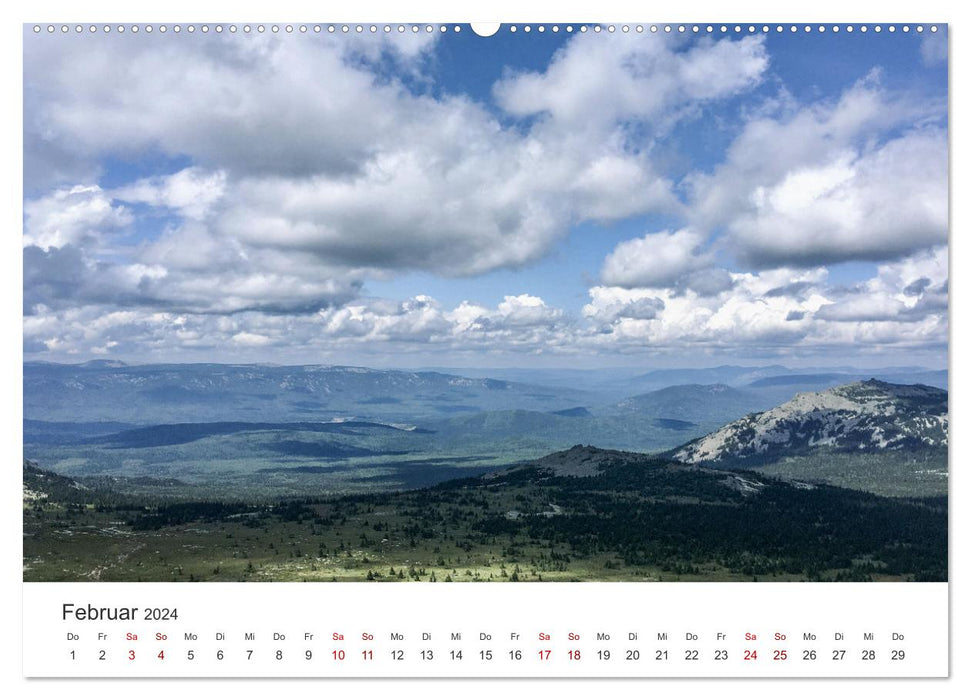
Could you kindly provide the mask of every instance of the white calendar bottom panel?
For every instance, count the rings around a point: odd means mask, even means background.
[[[948,588],[943,583],[738,583],[354,584],[246,583],[234,584],[24,583],[24,674],[29,677],[885,677],[943,677],[948,675]]]

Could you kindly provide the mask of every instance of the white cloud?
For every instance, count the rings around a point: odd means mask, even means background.
[[[319,316],[323,323],[323,330],[331,341],[359,340],[368,342],[389,341],[433,342],[447,335],[451,328],[436,300],[426,296],[418,296],[400,303],[387,300],[376,300],[357,302],[338,308],[321,311]]]
[[[396,118],[405,117],[396,106],[404,88],[393,80],[380,85],[367,64],[385,55],[405,60],[417,57],[434,38],[374,36],[367,39],[338,36],[211,35],[194,37],[158,33],[96,37],[68,35],[57,42],[40,42],[29,34],[25,43],[25,143],[29,154],[37,144],[56,149],[75,159],[97,159],[103,154],[135,155],[153,151],[178,157],[189,155],[200,165],[244,172],[354,172],[373,150],[375,136],[392,133]]]
[[[111,194],[113,199],[130,203],[137,202],[159,207],[166,207],[177,211],[181,216],[192,219],[202,219],[211,206],[222,197],[226,186],[226,173],[222,171],[207,172],[199,168],[192,167],[184,169],[170,175],[140,179],[133,183],[116,189]]]
[[[641,238],[620,242],[605,259],[601,272],[601,278],[606,285],[629,287],[673,287],[684,274],[710,266],[712,258],[703,248],[706,242],[704,236],[690,228],[673,232],[666,231],[647,234]]]
[[[947,145],[944,132],[912,132],[867,152],[838,154],[827,163],[790,172],[777,184],[757,187],[753,192],[750,207],[729,224],[732,245],[739,247],[742,258],[763,265],[798,262],[810,265],[855,260],[888,260],[946,242],[948,230]]]
[[[875,276],[851,287],[829,283],[826,267],[807,269],[781,268],[748,273],[731,273],[732,286],[712,295],[676,287],[636,288],[597,286],[590,289],[590,302],[583,309],[584,316],[599,325],[599,334],[578,335],[575,342],[586,347],[610,347],[616,351],[661,351],[677,349],[732,348],[775,353],[813,352],[823,348],[843,347],[855,353],[857,349],[918,348],[939,347],[947,343],[947,249],[944,245],[879,267]],[[657,311],[641,315],[623,312],[639,303]]]
[[[47,249],[100,241],[108,234],[130,225],[133,220],[131,213],[122,206],[114,206],[109,196],[97,186],[77,186],[67,189],[58,189],[42,197],[26,201],[24,205],[25,223],[23,246],[36,246]]]
[[[656,319],[665,308],[665,302],[650,290],[634,290],[623,288],[601,286],[590,289],[591,303],[582,309],[585,316],[599,322],[612,322],[618,319],[633,319],[643,321]]]
[[[157,34],[137,37],[119,36],[99,44],[99,51],[77,50],[81,36],[44,44],[29,36],[25,64],[27,153],[43,147],[61,149],[67,157],[97,159],[108,154],[133,158],[145,152],[192,158],[195,165],[176,174],[143,179],[115,190],[116,199],[177,209],[185,217],[200,219],[218,199],[221,207],[210,223],[214,232],[249,244],[312,252],[328,263],[356,267],[428,269],[443,274],[466,275],[528,263],[544,256],[572,223],[585,220],[608,221],[650,211],[676,211],[680,207],[668,181],[652,168],[646,143],[628,144],[625,130],[629,119],[677,119],[676,112],[689,104],[729,96],[755,84],[768,64],[761,38],[696,42],[690,47],[643,37],[572,37],[545,76],[543,94],[550,96],[561,80],[578,90],[603,90],[610,80],[590,72],[584,61],[595,58],[618,82],[621,104],[596,104],[601,139],[592,141],[575,132],[574,109],[554,110],[553,117],[525,131],[502,127],[485,107],[458,96],[431,97],[410,92],[401,81],[382,76],[384,57],[418,66],[432,39],[406,36],[376,39],[312,36],[206,36],[187,43],[184,37]],[[525,75],[500,82],[496,92],[520,94]],[[578,94],[568,99],[589,110],[591,95]],[[515,99],[502,100],[510,111],[521,113]]]
[[[124,308],[140,306],[169,311],[232,313],[256,309],[271,313],[310,312],[325,306],[343,303],[356,296],[360,287],[360,275],[348,270],[326,267],[308,256],[282,255],[272,250],[249,251],[225,243],[189,226],[172,231],[159,241],[129,252],[128,259],[105,259],[73,245],[45,250],[35,247],[24,248],[24,309],[29,314],[38,305],[56,309],[88,304],[111,304]]]
[[[447,276],[474,275],[505,267],[515,268],[544,257],[575,221],[612,221],[648,211],[676,211],[679,206],[668,181],[657,175],[644,155],[626,152],[621,145],[565,139],[543,129],[525,136],[502,129],[491,115],[480,106],[461,99],[447,99],[439,103],[424,101],[420,121],[408,122],[412,106],[407,99],[397,108],[406,114],[396,128],[397,139],[382,146],[363,163],[354,178],[321,174],[310,176],[247,176],[234,182],[212,227],[249,245],[308,252],[331,264],[392,270],[423,269]]]
[[[569,208],[554,201],[544,184],[530,185],[518,163],[517,152],[487,147],[456,163],[433,145],[425,146],[409,141],[398,151],[385,153],[367,166],[361,176],[350,180],[321,177],[307,178],[249,178],[237,183],[222,216],[212,224],[216,230],[252,246],[313,253],[322,261],[345,266],[396,269],[426,269],[449,275],[470,275],[505,266],[517,266],[538,259],[564,231]]]
[[[506,297],[494,309],[465,301],[452,310],[444,309],[433,297],[419,296],[403,302],[377,299],[363,300],[345,306],[320,312],[326,332],[337,338],[349,338],[372,341],[422,342],[443,343],[458,347],[469,344],[476,345],[492,341],[514,345],[536,337],[537,332],[554,332],[563,317],[562,310],[550,307],[539,297],[527,294]]]
[[[675,38],[616,33],[612,35],[597,34],[579,35],[557,53],[545,71],[514,74],[496,84],[494,90],[497,100],[508,112],[520,116],[546,114],[561,128],[588,130],[601,129],[619,120],[657,120],[670,118],[669,111],[730,95],[753,87],[761,78],[769,63],[762,37],[747,37],[741,40],[699,40],[687,49]]]
[[[24,319],[25,349],[87,356],[106,349],[111,354],[168,359],[215,351],[254,353],[270,348],[299,360],[342,353],[345,361],[374,353],[387,357],[389,352],[437,354],[455,357],[477,352],[499,357],[508,354],[595,355],[603,352],[640,354],[726,352],[742,355],[810,354],[842,347],[847,353],[903,350],[910,352],[947,345],[947,250],[942,247],[881,267],[872,278],[851,287],[831,284],[825,267],[806,270],[783,268],[750,273],[732,273],[732,286],[716,294],[702,295],[691,289],[596,286],[590,289],[590,301],[577,319],[532,294],[508,295],[494,307],[466,301],[450,309],[426,294],[403,300],[361,298],[314,313],[241,311],[228,315],[192,312],[159,312],[141,307],[119,310],[105,304],[52,308],[39,303]]]
[[[601,286],[590,289],[591,301],[582,311],[586,317],[601,320],[614,318],[609,328],[602,328],[598,341],[625,347],[662,348],[700,346],[756,345],[762,343],[796,342],[805,332],[804,327],[789,320],[791,312],[811,312],[826,300],[818,292],[800,300],[782,295],[766,296],[766,292],[783,284],[805,280],[819,281],[825,276],[825,271],[803,272],[781,269],[760,273],[732,273],[732,287],[717,294],[704,296],[690,289],[662,288],[629,288]],[[632,304],[651,302],[657,307],[657,314],[640,316],[626,315],[615,312]]]
[[[877,275],[861,284],[840,293],[832,304],[822,306],[815,314],[816,319],[829,321],[848,322],[889,321],[912,324],[921,324],[932,318],[946,323],[948,303],[948,254],[946,246],[941,246],[894,263],[879,266]]]
[[[563,315],[561,310],[548,307],[542,298],[526,294],[522,294],[514,296],[506,296],[497,306],[497,316],[505,326],[532,326],[550,324]]]
[[[577,35],[565,43],[544,72],[509,74],[494,87],[502,114],[462,96],[424,90],[430,36],[401,37],[145,36],[98,37],[98,50],[77,50],[93,38],[66,36],[59,42],[29,40],[25,48],[25,150],[29,198],[25,203],[25,348],[84,354],[167,353],[213,349],[377,352],[379,348],[429,346],[447,352],[588,352],[700,347],[912,346],[946,342],[947,153],[942,104],[889,93],[873,74],[834,100],[800,107],[787,95],[746,111],[748,117],[720,166],[677,182],[664,171],[674,156],[662,142],[677,122],[696,116],[706,103],[740,94],[759,83],[770,65],[763,37],[715,40],[627,35]],[[685,222],[681,230],[656,232],[618,244],[607,257],[580,319],[531,294],[510,294],[492,308],[469,300],[449,309],[424,294],[405,300],[360,298],[364,281],[414,269],[450,278],[520,268],[549,254],[572,226],[587,221],[606,222],[658,212]],[[188,162],[192,165],[104,190],[64,184],[91,182],[107,157],[136,162]],[[831,284],[822,265],[846,260],[884,261],[874,278],[846,288]],[[754,271],[729,272],[729,259]]]
[[[419,295],[403,301],[373,298],[363,299],[311,313],[269,314],[257,311],[242,311],[229,315],[191,312],[159,312],[140,307],[120,311],[104,305],[85,305],[55,309],[41,305],[24,318],[24,343],[29,352],[56,350],[60,354],[86,356],[106,350],[112,354],[170,359],[197,352],[216,351],[254,353],[266,348],[304,358],[342,352],[357,356],[363,353],[387,354],[389,345],[404,353],[420,348],[445,353],[474,351],[499,352],[547,352],[570,347],[574,327],[561,310],[547,305],[541,297],[523,294],[505,297],[495,308],[466,302],[450,310],[429,296]]]
[[[723,250],[746,264],[759,268],[796,265],[809,266],[851,260],[894,260],[947,240],[947,138],[938,121],[947,113],[942,102],[913,99],[882,90],[876,72],[844,92],[836,102],[823,102],[796,109],[784,100],[777,115],[755,113],[728,149],[725,161],[708,174],[694,174],[687,178],[690,218],[699,230],[728,229]]]
[[[947,61],[948,55],[948,35],[946,31],[939,31],[937,32],[925,32],[921,39],[920,49],[923,62],[927,65],[932,65]]]
[[[232,341],[237,344],[245,346],[256,347],[260,347],[272,344],[273,340],[267,336],[261,334],[242,331],[232,336]]]

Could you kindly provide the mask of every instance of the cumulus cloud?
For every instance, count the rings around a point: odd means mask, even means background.
[[[430,342],[449,331],[450,325],[443,315],[439,304],[432,298],[422,295],[403,302],[393,302],[389,300],[374,300],[369,303],[354,303],[319,313],[324,325],[324,331],[335,338],[356,338],[371,341],[397,341]]]
[[[202,219],[212,205],[222,197],[226,186],[226,173],[222,171],[208,172],[192,166],[167,176],[159,176],[140,179],[131,184],[120,187],[111,193],[114,200],[132,203],[142,203],[157,207],[165,207],[173,210],[184,217],[192,219]]]
[[[662,312],[665,307],[664,303],[661,299],[655,298],[640,298],[626,303],[617,308],[615,316],[619,318],[627,318],[641,320],[650,320],[656,318]]]
[[[131,213],[122,206],[113,204],[111,198],[96,185],[57,189],[47,195],[25,202],[24,208],[25,222],[23,241],[25,246],[36,246],[46,249],[100,242],[107,235],[131,224],[133,220]]]
[[[272,344],[273,340],[269,337],[261,334],[243,331],[233,335],[231,339],[233,343],[250,347],[261,347]]]
[[[728,149],[725,161],[708,174],[693,174],[686,179],[694,225],[704,230],[726,229],[729,233],[722,246],[743,263],[757,268],[798,265],[807,267],[850,260],[886,261],[900,258],[947,240],[947,138],[940,121],[947,111],[943,102],[913,99],[886,91],[880,86],[878,73],[869,75],[832,102],[822,102],[799,108],[784,105],[778,115],[754,114]]]
[[[649,318],[636,318],[617,315],[611,327],[612,341],[628,347],[639,346],[661,348],[716,345],[797,342],[805,332],[787,320],[792,311],[813,311],[827,300],[818,292],[802,300],[780,295],[770,298],[765,293],[786,283],[804,281],[817,284],[825,280],[826,270],[801,271],[786,269],[778,269],[755,273],[731,273],[732,286],[716,294],[703,295],[691,289],[680,290],[674,287],[632,288],[601,286],[590,289],[591,302],[583,308],[583,314],[589,318],[602,319],[611,315],[612,310],[634,302],[653,299],[659,313]]]
[[[578,36],[556,55],[545,71],[514,74],[495,84],[494,94],[504,109],[517,116],[548,115],[551,120],[565,128],[586,130],[601,128],[618,120],[649,120],[670,119],[670,113],[683,107],[727,96],[752,87],[760,80],[769,63],[762,36],[737,40],[701,40],[686,48],[673,37],[645,37],[634,34],[597,35],[592,33]]]
[[[423,269],[447,276],[475,275],[501,268],[516,268],[544,257],[576,220],[612,221],[648,211],[676,211],[679,206],[668,181],[657,174],[644,154],[627,152],[621,143],[598,143],[563,138],[541,129],[526,136],[502,128],[484,107],[458,98],[409,104],[413,98],[402,98],[402,119],[395,127],[396,138],[380,146],[353,177],[314,176],[246,176],[235,182],[213,227],[250,245],[309,252],[330,263],[395,270]]]
[[[702,297],[713,296],[731,289],[734,285],[734,280],[730,271],[724,268],[716,267],[702,267],[682,275],[677,281],[676,288],[679,293],[684,293],[690,290]]]
[[[935,33],[929,32],[925,32],[921,39],[920,49],[922,59],[926,65],[931,65],[947,61],[948,45],[947,31],[939,31]]]
[[[947,248],[940,246],[878,267],[876,275],[852,286],[829,283],[827,267],[807,269],[779,268],[748,273],[731,273],[732,285],[716,294],[704,295],[690,289],[682,290],[672,286],[653,288],[628,288],[617,286],[597,286],[590,289],[590,301],[583,309],[584,317],[599,324],[599,333],[577,338],[577,343],[594,345],[608,343],[620,348],[660,351],[675,348],[776,348],[787,348],[787,352],[817,348],[871,344],[875,347],[934,347],[947,342]],[[643,304],[655,311],[642,315],[623,314],[622,310],[634,304]]]
[[[249,255],[243,251],[220,247],[205,259],[204,238],[189,235],[184,246],[172,245],[169,237],[164,243],[150,246],[140,260],[120,261],[91,256],[77,246],[45,249],[35,246],[24,247],[24,312],[31,315],[38,305],[52,310],[87,304],[100,304],[123,308],[142,306],[164,311],[207,313],[236,313],[248,310],[259,310],[269,313],[309,312],[348,301],[357,295],[361,286],[359,278],[343,270],[328,271],[315,262],[274,255]]]
[[[436,33],[398,36],[66,36],[53,43],[28,34],[25,45],[24,349],[51,354],[153,354],[220,349],[256,354],[298,348],[325,355],[330,349],[437,348],[445,352],[591,352],[697,347],[912,346],[947,341],[947,152],[943,102],[921,101],[883,89],[875,73],[835,98],[801,106],[789,94],[748,107],[741,125],[724,126],[732,141],[720,165],[679,178],[669,159],[678,160],[675,125],[760,84],[770,66],[764,38],[646,37],[633,34],[577,34],[566,41],[544,70],[509,72],[493,87],[493,103],[430,88]],[[515,289],[494,306],[468,300],[449,308],[426,294],[402,300],[361,297],[365,282],[415,270],[450,279],[524,267],[550,254],[577,223],[616,221],[661,213],[673,228],[619,243],[604,259],[598,282],[579,316]],[[828,282],[826,265],[855,259],[882,263],[874,278],[840,286]],[[119,161],[138,166],[128,183],[100,177],[102,168]]]
[[[58,308],[74,306],[80,303],[97,303],[123,307],[148,303],[151,294],[149,288],[166,277],[166,269],[137,262],[114,264],[89,260],[77,246],[67,246],[45,250],[37,246],[27,246],[23,252],[24,284],[24,312],[30,315],[38,305],[48,308]]]
[[[833,303],[820,307],[814,316],[819,320],[848,322],[883,321],[916,324],[923,323],[930,319],[946,322],[947,307],[948,256],[946,247],[942,246],[894,263],[881,265],[876,276],[860,284],[844,290],[837,290]]]
[[[602,77],[590,81],[583,61],[593,57],[624,85],[622,102],[600,111],[598,139],[585,138],[574,129],[575,108],[562,109],[526,128],[505,126],[490,108],[461,95],[433,95],[408,86],[422,81],[421,69],[435,40],[429,37],[231,36],[183,37],[159,34],[101,37],[67,36],[53,43],[28,35],[25,50],[25,152],[30,163],[35,153],[60,153],[64,162],[99,164],[107,157],[136,161],[148,155],[190,160],[192,164],[175,172],[145,176],[105,191],[92,187],[62,188],[28,200],[25,244],[46,248],[75,245],[72,272],[85,278],[74,290],[76,302],[136,304],[194,312],[303,311],[338,305],[353,298],[366,278],[419,269],[445,276],[466,276],[526,265],[543,257],[578,221],[611,221],[651,211],[675,213],[681,207],[670,180],[655,172],[646,143],[631,144],[626,131],[631,120],[671,119],[690,104],[727,97],[755,85],[768,64],[761,39],[699,41],[688,47],[673,42],[614,37],[596,43],[578,35],[567,42],[545,78],[547,96],[559,81],[603,85]],[[134,231],[140,242],[123,247],[95,244],[105,233],[133,223],[131,207],[153,209],[141,219],[166,222],[159,232]],[[502,108],[522,115],[520,75],[503,80],[496,90]],[[69,291],[51,279],[30,295],[52,308],[69,301]],[[30,255],[33,274],[57,276],[58,255]],[[62,171],[30,173],[31,188],[60,182]]]
[[[425,269],[448,275],[471,275],[502,267],[515,267],[540,258],[562,233],[568,211],[525,182],[525,173],[500,153],[486,149],[460,164],[449,164],[433,147],[426,149],[415,144],[396,154],[387,154],[355,180],[262,178],[239,181],[222,217],[214,223],[215,229],[253,246],[307,252],[334,264],[390,269]]]
[[[758,187],[753,191],[750,208],[730,223],[731,239],[745,261],[759,266],[793,262],[811,265],[857,260],[885,260],[897,258],[946,241],[948,230],[947,147],[945,133],[937,130],[910,133],[871,151],[839,154],[828,164],[792,171],[776,184]]]
[[[403,301],[363,297],[314,312],[274,314],[245,309],[232,314],[156,311],[143,307],[117,309],[107,305],[65,305],[55,308],[38,303],[24,319],[24,347],[62,354],[92,355],[102,348],[113,353],[135,352],[163,358],[216,350],[252,353],[273,349],[274,353],[319,353],[345,352],[344,358],[392,352],[516,354],[669,353],[690,351],[811,353],[820,348],[844,348],[847,352],[892,348],[915,349],[938,347],[947,342],[947,252],[945,247],[880,266],[874,276],[856,285],[831,284],[826,267],[806,270],[784,268],[748,273],[731,273],[732,285],[717,294],[703,295],[691,289],[594,286],[579,318],[531,294],[508,295],[493,307],[467,300],[451,308],[424,294]]]
[[[403,115],[396,105],[404,90],[398,81],[378,80],[365,59],[413,58],[431,46],[435,37],[387,36],[286,36],[230,34],[188,38],[171,33],[96,37],[70,34],[55,42],[42,42],[27,34],[25,45],[25,148],[30,154],[37,144],[63,152],[68,158],[97,160],[104,154],[132,156],[147,152],[190,157],[203,166],[249,172],[353,173],[373,149],[375,135],[393,133],[396,117],[417,118],[417,114]],[[28,181],[40,182],[45,174],[28,172]]]
[[[604,259],[600,286],[592,288],[584,316],[601,324],[596,342],[631,348],[711,347],[797,348],[869,345],[876,347],[928,347],[947,343],[947,147],[941,103],[921,102],[884,90],[875,72],[843,93],[838,100],[801,106],[789,97],[752,111],[722,162],[708,174],[695,173],[686,177],[688,227],[672,233],[664,231],[621,243]],[[828,283],[828,265],[851,261],[882,261],[875,276],[847,286]],[[627,304],[655,301],[658,309],[639,318],[617,313]],[[733,273],[716,263],[728,259],[753,271]]]
[[[659,287],[674,286],[682,276],[710,265],[712,258],[703,248],[707,239],[698,232],[688,229],[673,232],[650,233],[640,238],[622,242],[606,257],[601,272],[601,278],[606,285],[629,287]]]
[[[55,308],[38,305],[24,320],[24,345],[63,354],[92,355],[101,347],[116,352],[158,353],[159,358],[215,349],[245,352],[271,348],[276,351],[329,352],[342,349],[350,353],[386,352],[387,343],[401,349],[430,348],[445,352],[476,350],[500,350],[514,352],[541,352],[568,346],[577,331],[561,309],[548,306],[544,300],[529,294],[507,296],[494,308],[466,301],[451,309],[425,294],[402,301],[367,297],[312,313],[274,315],[256,311],[242,311],[232,314],[156,312],[143,307],[112,311],[101,304]]]
[[[930,279],[926,277],[920,277],[920,278],[910,283],[903,288],[903,293],[908,296],[921,296],[924,292],[932,283]]]
[[[630,290],[617,294],[617,290],[605,287],[598,287],[591,290],[591,295],[595,301],[584,310],[584,315],[602,322],[612,322],[618,319],[652,320],[657,318],[665,307],[664,301],[657,297],[648,295],[651,293],[630,294]]]
[[[497,314],[504,325],[523,326],[532,326],[550,324],[563,315],[561,310],[548,307],[542,298],[526,294],[514,296],[505,296],[503,301],[497,305]]]

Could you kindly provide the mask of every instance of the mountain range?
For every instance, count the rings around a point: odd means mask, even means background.
[[[943,493],[947,485],[947,391],[928,385],[904,385],[873,379],[829,387],[848,370],[781,375],[786,367],[722,367],[705,370],[666,370],[640,375],[654,382],[694,377],[746,383],[679,384],[608,401],[603,393],[494,378],[352,367],[239,365],[124,365],[114,361],[80,365],[24,364],[24,455],[72,477],[161,478],[215,493],[352,493],[410,487],[532,460],[579,443],[634,453],[663,453],[683,463],[754,469],[786,478],[804,478],[891,495]],[[889,368],[895,374],[929,372],[918,368]],[[554,378],[540,371],[535,381]]]
[[[825,391],[799,394],[792,399],[770,410],[745,416],[672,452],[673,458],[686,463],[729,464],[734,465],[771,461],[780,457],[806,453],[823,448],[846,452],[866,452],[931,448],[946,449],[948,442],[948,399],[946,391],[923,385],[897,385],[873,379],[840,386]]]
[[[116,422],[143,425],[182,422],[248,421],[279,422],[353,417],[381,421],[437,420],[498,410],[554,412],[583,408],[594,414],[608,413],[628,402],[647,404],[669,401],[674,409],[694,406],[691,400],[677,404],[676,392],[723,391],[721,406],[733,395],[742,411],[728,417],[716,412],[715,420],[732,419],[750,410],[763,410],[786,400],[799,391],[815,391],[871,377],[894,383],[922,383],[946,389],[947,371],[900,367],[869,371],[839,368],[827,372],[789,369],[782,366],[752,367],[725,366],[707,369],[661,370],[639,374],[621,370],[494,370],[462,370],[465,374],[436,371],[409,371],[346,366],[311,365],[299,366],[199,364],[164,364],[128,365],[115,361],[97,361],[74,365],[27,361],[23,366],[25,419],[49,422]],[[692,421],[690,417],[663,414],[659,408],[655,417]],[[705,385],[717,387],[708,391],[697,388]],[[741,393],[724,392],[723,385]],[[669,396],[654,393],[667,390]]]
[[[670,386],[607,403],[586,403],[568,391],[492,379],[335,368],[134,368],[102,366],[35,370],[29,386],[50,389],[42,400],[26,394],[27,411],[24,471],[24,580],[402,580],[705,580],[709,581],[794,580],[947,580],[948,395],[942,388],[869,379],[797,394],[774,406],[757,384],[765,379],[772,392],[799,386],[771,375],[738,388],[721,383]],[[222,416],[247,406],[258,388],[269,405],[292,406],[299,401],[416,411],[413,422],[315,416],[294,420],[198,420],[201,405]],[[463,393],[497,408],[444,416],[414,392],[442,401]],[[186,401],[186,420],[141,424],[133,421],[177,411],[187,390],[193,396],[216,392],[212,403]],[[76,423],[38,420],[53,397],[77,409]],[[502,407],[526,398],[546,404],[541,410]],[[827,383],[833,376],[824,373],[799,379]]]

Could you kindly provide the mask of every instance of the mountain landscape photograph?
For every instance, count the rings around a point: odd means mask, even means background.
[[[417,31],[165,34],[24,34],[23,581],[474,582],[618,581],[947,581],[949,460],[947,34],[802,36],[763,31],[680,33],[615,31],[580,24],[548,31]]]

